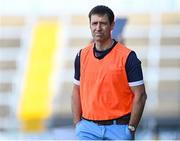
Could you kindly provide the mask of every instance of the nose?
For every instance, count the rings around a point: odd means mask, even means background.
[[[102,24],[98,23],[96,28],[97,30],[101,30],[101,25]]]

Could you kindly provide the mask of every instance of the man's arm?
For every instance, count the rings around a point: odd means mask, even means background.
[[[81,119],[82,111],[80,97],[80,86],[75,84],[74,83],[73,89],[71,103],[72,112],[73,116],[73,120],[74,124],[78,123]]]
[[[131,116],[130,120],[129,125],[135,126],[137,128],[138,125],[140,121],[144,108],[147,97],[145,90],[145,88],[144,84],[142,85],[136,86],[132,86],[131,88],[134,94],[134,98],[132,107]]]

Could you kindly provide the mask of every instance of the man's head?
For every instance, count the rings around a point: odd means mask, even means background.
[[[101,15],[102,16],[107,15],[107,16],[109,20],[110,26],[114,21],[114,14],[112,10],[106,6],[102,5],[99,5],[95,7],[89,12],[89,20],[91,23],[91,16],[94,15]]]
[[[93,38],[94,41],[97,42],[106,43],[106,42],[111,40],[111,32],[114,26],[114,15],[111,9],[105,6],[99,5],[101,6],[97,6],[92,9],[89,14],[90,27]]]

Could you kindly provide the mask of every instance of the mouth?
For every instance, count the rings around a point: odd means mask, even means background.
[[[100,37],[104,35],[101,33],[96,33],[95,35],[96,37]]]

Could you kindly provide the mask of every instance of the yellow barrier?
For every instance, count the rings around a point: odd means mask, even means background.
[[[51,100],[53,95],[52,91],[50,87],[50,79],[52,75],[53,69],[53,59],[57,46],[57,39],[58,25],[57,21],[40,21],[35,28],[32,42],[32,46],[30,54],[28,59],[26,71],[24,84],[22,92],[22,96],[20,102],[19,112],[18,115],[23,124],[22,128],[23,128],[24,131],[41,131],[45,129],[43,122],[44,121],[50,116],[51,112]]]

